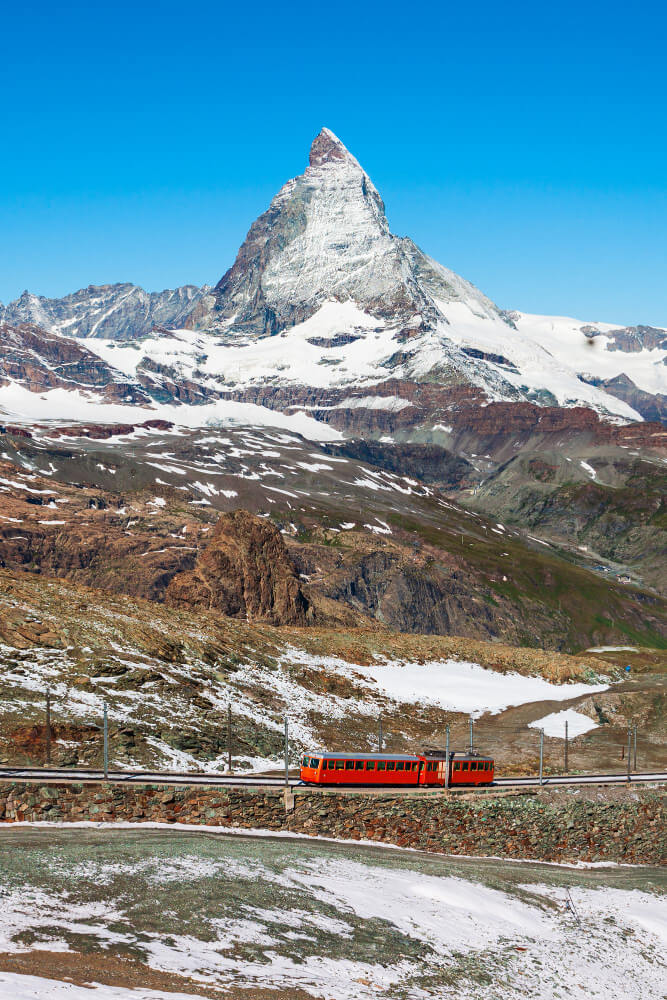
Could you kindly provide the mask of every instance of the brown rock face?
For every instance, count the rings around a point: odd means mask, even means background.
[[[245,510],[240,509],[220,516],[207,546],[199,556],[192,571],[180,573],[171,580],[165,595],[166,603],[176,606],[195,607],[218,610],[228,617],[246,618],[252,621],[262,620],[274,624],[307,624],[312,615],[310,602],[303,593],[295,565],[277,528]]]
[[[53,388],[64,388],[99,392],[105,401],[121,400],[144,404],[149,401],[146,395],[124,379],[121,374],[73,339],[53,334],[33,324],[23,323],[16,326],[0,322],[0,386],[13,381],[18,382],[32,392],[40,392]]]

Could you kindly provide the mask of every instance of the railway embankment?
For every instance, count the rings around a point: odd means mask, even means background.
[[[158,822],[288,832],[332,838],[372,841],[438,853],[530,859],[557,862],[616,862],[654,864],[665,863],[665,791],[657,788],[564,789],[461,795],[439,791],[408,795],[391,792],[336,792],[328,790],[298,789],[293,796],[276,789],[243,789],[224,787],[171,786],[114,782],[45,784],[27,781],[0,781],[0,822]]]

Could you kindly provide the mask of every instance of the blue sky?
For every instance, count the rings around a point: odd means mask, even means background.
[[[475,283],[503,307],[627,323],[667,324],[667,142],[664,55],[667,21],[664,5],[585,2],[519,3],[337,3],[126,3],[6,4],[3,20],[0,185],[0,300],[7,302],[25,289],[57,296],[89,284],[128,280],[153,290],[185,283],[215,283],[231,263],[248,227],[285,180],[304,169],[311,140],[323,124],[335,131],[366,168],[384,198],[391,228]]]

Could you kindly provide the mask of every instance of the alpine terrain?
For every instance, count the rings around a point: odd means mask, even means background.
[[[54,758],[73,763],[94,761],[102,699],[110,703],[113,758],[120,763],[217,767],[226,759],[219,716],[232,696],[238,715],[237,752],[248,767],[266,766],[280,754],[283,713],[291,709],[296,748],[315,742],[372,740],[378,714],[387,720],[387,741],[396,747],[440,738],[445,720],[457,726],[470,711],[485,718],[485,739],[504,767],[535,765],[535,720],[577,707],[581,737],[601,768],[632,718],[644,720],[645,761],[657,761],[664,739],[657,680],[665,638],[665,445],[667,330],[503,311],[466,280],[430,258],[410,239],[391,234],[380,195],[359,163],[332,132],[324,128],[313,142],[306,171],[285,184],[251,228],[233,264],[215,285],[149,293],[131,283],[89,287],[56,300],[28,292],[0,309],[0,675],[7,710],[0,745],[4,759],[38,760],[43,751],[40,706],[47,683],[61,703]],[[446,667],[452,682],[421,703],[425,672]],[[633,679],[618,683],[627,660],[634,664]]]

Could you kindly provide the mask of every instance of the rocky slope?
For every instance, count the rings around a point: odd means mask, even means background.
[[[600,447],[588,451],[586,459],[568,456],[557,450],[525,453],[511,459],[490,476],[469,500],[474,508],[540,532],[541,536],[557,543],[574,545],[606,564],[606,572],[619,574],[629,582],[640,571],[644,582],[667,594],[667,513],[665,507],[667,480],[663,462],[640,457],[639,453]]]
[[[155,427],[88,428],[77,438],[75,428],[35,427],[31,439],[9,433],[2,436],[0,552],[4,565],[160,601],[171,595],[175,603],[277,621],[352,624],[373,619],[403,631],[469,635],[549,648],[575,649],[587,645],[627,641],[659,646],[664,629],[664,605],[658,595],[620,583],[614,573],[592,572],[599,557],[567,550],[468,511],[429,486],[340,455],[332,457],[295,435],[253,429],[192,431]]]
[[[150,398],[133,382],[119,378],[120,373],[76,341],[60,337],[30,323],[21,323],[16,327],[0,321],[0,386],[12,387],[18,385],[34,393],[55,389],[63,389],[74,392],[98,393],[103,401],[147,404]]]
[[[571,768],[615,768],[628,722],[639,714],[641,766],[655,766],[664,754],[664,728],[660,725],[658,671],[664,671],[664,659],[654,654],[649,668],[637,664],[632,679],[605,693],[604,684],[619,678],[624,662],[640,654],[588,652],[572,656],[456,637],[402,635],[381,629],[275,627],[222,617],[219,613],[170,607],[35,574],[0,569],[0,695],[4,709],[0,734],[0,761],[43,763],[45,750],[44,695],[47,687],[52,691],[52,760],[61,766],[101,766],[102,703],[109,705],[111,763],[123,767],[164,767],[213,770],[227,767],[226,711],[233,706],[232,747],[235,769],[276,767],[282,755],[283,719],[288,712],[295,763],[301,750],[327,744],[343,750],[375,745],[378,715],[382,715],[386,747],[393,750],[441,744],[445,725],[450,724],[456,747],[466,744],[468,713],[456,703],[470,662],[487,671],[477,689],[480,709],[490,687],[518,706],[482,715],[475,728],[477,744],[495,755],[502,772],[533,769],[537,762],[537,733],[528,724],[565,705],[586,708],[593,698],[605,717],[590,734],[570,741]],[[381,664],[393,672],[423,670],[423,698],[405,701],[386,691],[374,676]],[[454,671],[451,709],[428,697],[443,670]],[[546,768],[562,768],[562,740],[546,739]],[[541,677],[564,687],[543,689]],[[539,683],[522,696],[523,684]]]

